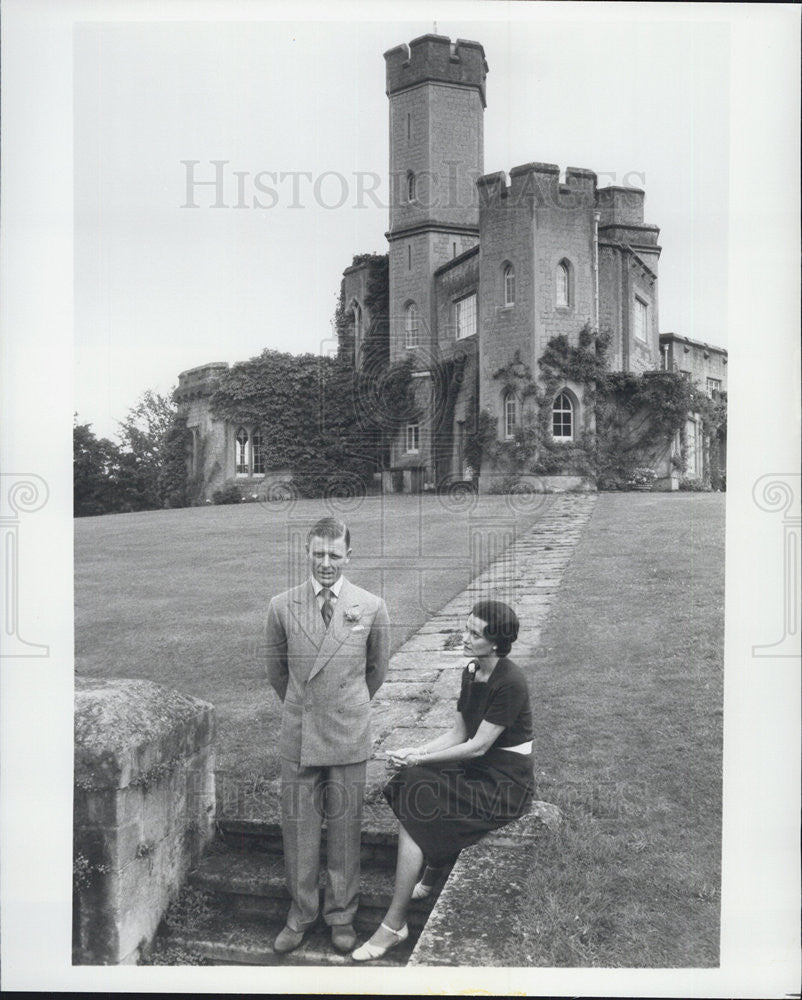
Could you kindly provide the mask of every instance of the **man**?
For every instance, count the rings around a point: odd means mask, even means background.
[[[271,599],[267,619],[267,674],[283,705],[279,750],[282,770],[282,827],[287,884],[292,900],[286,924],[274,942],[274,949],[281,954],[295,949],[318,916],[318,878],[322,815],[327,817],[327,876],[323,909],[324,920],[331,926],[333,947],[347,953],[357,944],[352,922],[358,905],[362,805],[367,760],[371,753],[370,700],[383,682],[389,659],[389,620],[384,600],[348,582],[342,574],[351,557],[350,534],[343,522],[325,517],[310,529],[305,547],[311,572],[309,580]]]

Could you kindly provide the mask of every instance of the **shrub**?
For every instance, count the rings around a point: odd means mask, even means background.
[[[236,504],[242,502],[242,493],[237,485],[232,483],[225,486],[221,489],[214,491],[212,498],[213,503],[217,505]]]

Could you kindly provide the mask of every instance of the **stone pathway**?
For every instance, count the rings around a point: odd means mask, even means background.
[[[436,614],[392,656],[386,681],[373,700],[374,751],[380,755],[390,749],[422,743],[446,730],[454,709],[459,687],[459,674],[465,663],[460,641],[465,618],[472,604],[483,597],[493,597],[509,603],[518,613],[522,626],[512,656],[521,663],[533,654],[575,547],[595,507],[597,494],[565,494],[555,497],[543,516],[529,529],[507,547],[499,559],[489,566]],[[387,778],[383,757],[368,763],[368,798],[372,798]],[[457,650],[445,648],[455,642]]]

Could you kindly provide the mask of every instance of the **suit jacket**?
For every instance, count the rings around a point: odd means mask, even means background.
[[[389,662],[389,618],[384,600],[344,580],[329,625],[325,626],[310,580],[272,598],[267,614],[267,675],[283,704],[279,749],[281,756],[304,765],[327,765],[352,763],[369,759],[372,748],[370,730],[370,701],[384,680]]]

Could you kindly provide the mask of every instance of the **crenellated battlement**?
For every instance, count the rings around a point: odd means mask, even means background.
[[[563,208],[594,207],[596,199],[596,185],[597,175],[592,171],[583,168],[567,167],[564,183],[560,183],[560,169],[558,165],[538,162],[531,162],[513,167],[509,173],[509,182],[506,174],[502,171],[482,176],[477,181],[483,207],[499,203],[504,199],[511,199],[515,205],[531,199],[538,205],[550,205]]]
[[[597,191],[597,203],[601,216],[600,221],[602,226],[611,225],[642,225],[644,220],[644,204],[645,194],[642,189],[631,187],[614,186],[610,185]]]
[[[448,36],[427,34],[412,40],[409,44],[401,44],[384,53],[386,64],[386,92],[388,96],[428,81],[438,82],[478,89],[483,106],[486,106],[485,80],[488,69],[483,47],[479,42],[462,39],[452,43]]]

